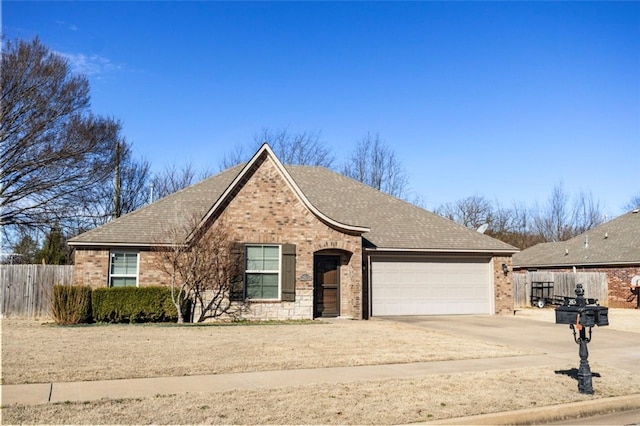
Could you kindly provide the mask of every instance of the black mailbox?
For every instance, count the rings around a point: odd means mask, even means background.
[[[596,313],[596,325],[599,326],[605,326],[609,325],[608,316],[608,309],[607,307],[597,306]]]
[[[594,309],[588,308],[584,308],[580,314],[580,324],[584,326],[585,327],[591,327],[595,325],[596,325],[596,312]]]
[[[555,309],[556,324],[577,324],[577,316],[579,312],[577,306],[567,306],[563,305]]]
[[[608,308],[599,306],[589,306],[581,308],[575,305],[571,305],[567,306],[561,306],[555,309],[556,320],[556,324],[566,324],[571,325],[580,324],[585,327],[600,326],[605,326],[609,325],[608,318]],[[578,316],[580,317],[580,321],[578,323]]]
[[[601,326],[605,326],[609,325],[608,316],[608,307],[597,306],[597,300],[585,298],[582,284],[577,284],[575,292],[577,297],[573,299],[566,297],[563,305],[555,309],[556,319],[556,324],[568,324],[573,332],[574,340],[579,345],[580,367],[578,370],[578,388],[581,393],[593,394],[592,377],[588,361],[588,351],[587,344],[591,339],[591,332],[594,325]],[[587,329],[589,333],[588,338],[586,333]]]

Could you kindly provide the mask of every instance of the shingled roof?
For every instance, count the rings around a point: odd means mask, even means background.
[[[322,167],[300,166],[282,166],[267,146],[266,153],[274,157],[276,164],[281,166],[286,179],[301,192],[300,196],[305,198],[317,215],[327,220],[363,231],[362,237],[368,242],[367,247],[394,250],[413,250],[459,252],[515,253],[519,249],[396,198],[349,178]],[[239,165],[166,197],[100,227],[82,234],[70,240],[72,246],[149,246],[157,242],[162,229],[161,224],[169,220],[186,220],[194,214],[204,218],[222,198],[231,194],[230,187],[241,181],[242,174],[248,173],[249,166]]]
[[[537,268],[595,266],[640,265],[640,213],[636,209],[590,230],[567,241],[539,244],[514,255],[513,260],[513,268]]]

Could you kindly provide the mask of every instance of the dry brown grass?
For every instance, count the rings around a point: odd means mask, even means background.
[[[385,321],[357,321],[339,320],[331,322],[279,325],[224,326],[124,325],[59,326],[32,320],[16,319],[2,319],[2,384],[39,383],[208,374],[342,366],[372,365],[443,360],[485,358],[526,354],[522,351],[461,337],[456,337],[417,327]]]
[[[629,377],[629,372],[594,364],[591,370],[601,376],[592,378],[596,394],[592,396],[578,393],[576,380],[547,368],[537,368],[440,375],[413,378],[370,381],[331,385],[314,385],[278,388],[263,390],[243,390],[215,393],[195,393],[183,395],[158,395],[152,398],[117,400],[105,400],[87,403],[69,403],[32,406],[11,406],[2,408],[2,423],[54,424],[399,424],[543,406],[613,396],[640,393],[640,377]],[[566,369],[575,367],[567,364]]]
[[[420,327],[385,321],[339,321],[298,325],[192,326],[125,325],[61,327],[30,320],[2,319],[2,379],[4,384],[178,375],[393,363],[504,356],[524,354],[510,348],[443,334]],[[551,368],[532,368],[471,373],[437,374],[406,379],[373,380],[331,385],[315,385],[221,392],[201,392],[182,395],[159,395],[149,398],[115,400],[30,406],[14,405],[1,408],[2,424],[371,424],[408,423],[541,406],[606,397],[640,393],[640,375],[630,375],[628,371],[593,363],[595,396],[578,394],[576,380]],[[554,317],[544,310],[518,311],[518,316],[547,321]],[[616,314],[612,311],[612,326],[622,327],[622,316],[630,318],[629,325],[637,324],[637,312]],[[564,369],[576,368],[571,362]]]

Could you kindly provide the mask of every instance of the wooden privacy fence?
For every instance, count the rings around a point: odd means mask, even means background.
[[[50,315],[50,304],[53,285],[73,285],[73,265],[0,265],[0,272],[1,296],[2,300],[0,317],[12,316],[37,317]]]
[[[533,271],[535,272],[514,273],[512,278],[514,286],[514,305],[516,308],[521,307],[527,307],[531,306],[531,294],[532,282],[553,282],[553,292],[555,296],[566,297],[576,297],[575,290],[577,284],[580,282],[585,290],[585,297],[588,298],[598,299],[600,305],[608,306],[608,287],[607,278],[605,273],[590,272],[565,272]]]

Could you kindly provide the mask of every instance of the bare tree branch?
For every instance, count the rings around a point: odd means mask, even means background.
[[[272,149],[281,162],[286,165],[300,165],[319,166],[331,168],[336,158],[321,140],[321,131],[308,131],[291,134],[287,128],[272,130],[266,128],[254,135],[254,140],[247,152],[242,145],[236,146],[233,150],[225,155],[219,165],[221,171],[249,160],[252,153],[256,151],[266,142]]]
[[[197,317],[196,321],[201,322],[210,318],[216,318],[226,314],[232,314],[231,291],[232,282],[242,273],[241,256],[235,249],[228,230],[224,223],[216,223],[209,229],[198,232],[199,217],[193,216],[186,224],[169,227],[162,238],[163,243],[156,246],[156,267],[169,276],[173,301],[179,312],[178,322],[184,321],[181,311],[181,301],[187,298],[191,300],[196,309]],[[187,244],[186,236],[191,234],[196,231],[194,237]],[[171,242],[168,246],[167,241]]]
[[[197,171],[191,163],[185,163],[179,167],[174,164],[165,167],[163,171],[154,175],[151,181],[154,193],[154,198],[159,199],[192,185],[213,175],[212,171],[208,169]]]
[[[114,120],[91,116],[89,109],[89,86],[86,77],[72,74],[66,59],[53,53],[36,38],[31,42],[9,41],[2,52],[0,81],[2,88],[0,116],[0,224],[14,228],[24,227],[46,229],[54,223],[62,225],[78,216],[78,205],[82,205],[87,190],[109,178],[113,142],[117,137],[121,125]]]
[[[394,152],[380,138],[379,134],[375,134],[367,133],[367,135],[357,143],[356,147],[347,161],[342,166],[341,173],[345,175],[386,193],[399,198],[405,198],[408,184],[408,179],[405,171],[399,160],[396,157]]]

